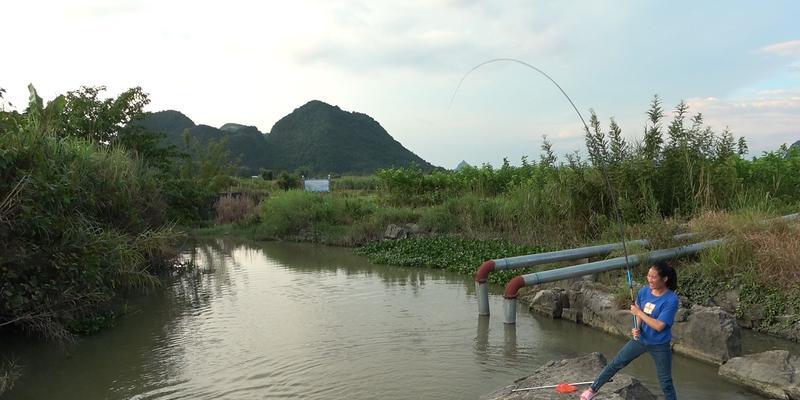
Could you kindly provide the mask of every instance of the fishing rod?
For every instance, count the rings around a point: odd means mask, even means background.
[[[545,385],[541,386],[524,388],[512,389],[511,393],[516,392],[527,391],[543,389],[556,388],[566,386],[575,386],[586,385],[594,383],[594,381],[586,381],[584,382],[564,383],[552,385]]]
[[[633,278],[629,258],[624,228],[614,189],[610,180],[606,161],[603,154],[598,160],[601,165],[603,173],[603,177],[610,195],[618,227],[624,254],[627,274],[627,280],[630,292],[631,301],[635,303],[635,298],[633,290]],[[467,77],[474,71],[485,65],[500,62],[514,62],[529,68],[537,72],[552,82],[568,101],[578,116],[585,129],[587,136],[592,134],[582,115],[572,100],[559,84],[552,78],[542,70],[526,62],[512,58],[496,58],[488,60],[476,65],[464,74],[453,93],[448,108],[449,110],[452,106],[453,102],[459,89]],[[633,317],[633,327],[638,329],[638,322],[635,314]]]
[[[512,389],[511,391],[512,393],[516,392],[529,391],[543,389],[548,389],[552,388],[561,389],[561,392],[567,393],[572,392],[575,386],[588,385],[594,383],[594,381],[583,381],[585,382],[563,383],[555,384],[551,385],[547,385],[532,387]],[[613,382],[613,379],[611,379],[606,382]]]

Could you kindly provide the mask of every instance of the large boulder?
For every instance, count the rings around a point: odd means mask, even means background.
[[[481,398],[483,399],[500,400],[513,400],[535,399],[540,400],[573,399],[578,397],[577,393],[561,394],[550,388],[513,392],[514,389],[528,388],[570,382],[583,382],[592,381],[606,365],[606,359],[602,354],[594,352],[581,357],[557,361],[550,361],[535,371],[530,376],[519,379],[512,384],[499,389],[492,393]],[[614,376],[613,381],[606,383],[594,399],[601,400],[653,400],[657,398],[637,380],[629,375],[619,373]],[[579,392],[585,389],[587,385],[579,386]]]
[[[590,282],[576,282],[571,286],[571,291],[578,291],[578,294],[573,293],[568,296],[571,306],[579,310],[581,314],[583,323],[600,329],[609,333],[625,336],[630,336],[630,331],[632,327],[632,317],[629,310],[620,310],[613,295],[607,288],[599,284]]]
[[[734,316],[718,307],[706,307],[695,305],[690,308],[681,308],[678,313],[672,330],[673,334],[674,351],[698,359],[717,364],[721,364],[731,358],[741,355],[741,332]]]
[[[719,293],[710,300],[708,306],[719,306],[725,311],[731,314],[735,314],[736,311],[739,306],[740,289],[734,289],[733,290],[723,291]]]
[[[563,290],[553,289],[547,289],[537,291],[530,303],[529,310],[545,315],[551,318],[561,318],[563,309],[569,307],[569,302],[567,296]]]
[[[798,373],[800,369],[800,357],[792,356],[787,350],[775,350],[741,357],[733,358],[719,368],[719,375],[740,384],[748,387],[773,399],[795,400],[800,398],[800,377]]]

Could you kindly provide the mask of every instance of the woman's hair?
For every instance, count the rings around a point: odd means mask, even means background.
[[[658,273],[661,278],[667,278],[666,285],[670,290],[674,291],[678,288],[677,279],[677,274],[674,268],[670,266],[667,262],[663,261],[659,261],[652,266]]]

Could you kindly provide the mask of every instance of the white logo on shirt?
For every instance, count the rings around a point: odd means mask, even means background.
[[[655,306],[655,304],[650,302],[647,302],[643,310],[645,314],[651,315],[654,310]]]

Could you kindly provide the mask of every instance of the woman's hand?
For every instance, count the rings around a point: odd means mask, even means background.
[[[640,329],[636,328],[633,328],[631,331],[633,339],[635,340],[639,340],[640,334],[641,334]]]
[[[641,318],[644,314],[643,312],[636,304],[632,304],[630,308],[630,312],[635,316]]]

